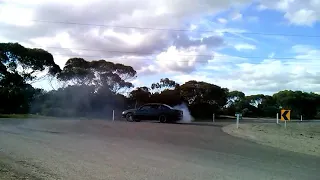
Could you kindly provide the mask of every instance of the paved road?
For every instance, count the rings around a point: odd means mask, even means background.
[[[86,179],[99,179],[140,180],[144,179],[159,180],[182,179],[186,180],[205,179],[239,179],[250,180],[277,179],[282,180],[289,179],[306,180],[320,179],[320,158],[276,149],[256,144],[224,134],[219,126],[205,126],[174,124],[113,122],[66,120],[0,120],[0,159],[12,164],[24,171],[43,179],[73,179],[77,180]]]

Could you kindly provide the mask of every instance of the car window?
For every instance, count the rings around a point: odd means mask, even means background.
[[[151,108],[155,110],[158,109],[159,109],[159,105],[151,105]]]
[[[153,105],[146,105],[141,107],[140,110],[158,110],[159,109],[159,105],[155,105],[157,104]]]
[[[143,106],[139,109],[142,110],[150,110],[151,108],[151,106],[150,105],[147,105]]]
[[[160,107],[161,110],[169,110],[170,108],[166,106],[162,105]]]

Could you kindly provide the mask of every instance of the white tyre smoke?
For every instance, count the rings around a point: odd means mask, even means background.
[[[191,116],[191,114],[186,104],[184,103],[182,103],[182,104],[174,106],[173,108],[178,109],[182,111],[183,111],[183,119],[179,122],[187,123],[191,122],[195,119]]]

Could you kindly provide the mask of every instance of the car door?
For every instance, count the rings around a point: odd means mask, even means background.
[[[142,120],[144,120],[148,119],[149,115],[150,117],[150,112],[149,112],[151,108],[151,105],[144,105],[140,107],[135,113],[135,118]]]
[[[151,120],[158,120],[159,116],[161,112],[160,107],[159,109],[160,105],[156,104],[152,104],[150,110],[148,112],[148,119]]]
[[[160,109],[160,114],[164,115],[168,118],[170,118],[171,114],[171,109],[168,107],[164,105],[162,105],[158,108]]]

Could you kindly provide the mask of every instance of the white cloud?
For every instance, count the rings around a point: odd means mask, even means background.
[[[217,36],[216,34],[206,35],[201,39],[193,39],[188,36],[189,32],[181,31],[177,31],[155,30],[158,29],[187,29],[196,30],[198,25],[195,23],[190,26],[186,25],[185,20],[192,17],[197,17],[196,22],[202,21],[201,16],[212,15],[227,9],[234,5],[233,2],[225,1],[213,1],[201,0],[196,3],[192,0],[177,0],[173,3],[168,0],[159,1],[155,2],[147,0],[136,1],[130,0],[98,0],[88,1],[84,0],[78,1],[74,0],[70,1],[38,0],[31,1],[15,0],[6,0],[1,2],[0,29],[0,39],[29,44],[35,47],[41,47],[46,49],[51,52],[54,56],[58,55],[66,57],[66,59],[55,58],[58,64],[64,64],[68,57],[80,56],[90,60],[110,57],[110,60],[134,66],[137,70],[142,69],[151,65],[158,66],[158,62],[151,62],[156,55],[165,52],[170,46],[176,46],[179,51],[183,51],[205,45],[207,49],[217,48],[223,45],[223,36]],[[40,20],[56,22],[58,21],[80,23],[79,25],[75,24],[55,23],[47,23],[31,20]],[[238,4],[249,2],[251,0],[240,0]],[[148,29],[130,28],[130,27],[143,27]],[[144,59],[138,62],[137,58]],[[94,11],[88,11],[88,9],[94,9]],[[105,26],[94,26],[97,25],[107,25]],[[24,26],[20,29],[18,26]],[[147,28],[156,28],[154,30]],[[134,61],[130,58],[134,57]],[[189,69],[193,69],[190,65]]]
[[[155,57],[156,61],[156,64],[150,65],[147,67],[143,68],[139,73],[146,74],[153,72],[161,73],[163,72],[170,73],[177,72],[184,73],[184,72],[188,73],[192,72],[196,70],[197,66],[201,65],[206,64],[210,61],[209,60],[213,58],[213,53],[208,50],[206,45],[197,46],[186,48],[182,48],[178,49],[174,46],[169,47],[167,50],[159,54]]]
[[[238,51],[249,50],[255,50],[256,48],[256,46],[251,44],[244,43],[242,44],[237,44],[233,47]]]
[[[291,24],[297,25],[301,25],[312,26],[312,25],[320,20],[320,1],[318,0],[262,0],[260,6],[263,7],[271,9],[275,9],[284,13],[284,18],[288,20]]]
[[[275,54],[274,52],[270,53],[268,56],[268,58],[272,58],[270,59],[274,58]]]
[[[300,44],[299,44],[292,46],[292,48],[293,52],[298,53],[305,53],[313,50],[314,48],[312,46]]]
[[[0,10],[0,23],[6,23],[14,26],[31,26],[35,24],[31,21],[34,15],[33,11],[30,9],[21,7],[17,7],[13,5],[9,5],[3,4],[5,5],[1,5]],[[20,27],[16,27],[18,28]]]
[[[284,89],[299,90],[310,92],[320,92],[320,74],[318,69],[320,68],[320,49],[313,49],[309,46],[304,47],[300,45],[292,47],[292,51],[297,52],[296,56],[292,59],[288,59],[284,60],[280,59],[272,59],[273,54],[270,55],[270,59],[266,59],[260,62],[252,62],[252,60],[243,58],[241,59],[233,59],[233,61],[222,61],[210,62],[209,66],[203,69],[202,74],[196,72],[186,75],[179,75],[175,76],[177,81],[185,81],[194,79],[206,81],[224,87],[226,87],[232,90],[238,90],[243,91],[247,94],[264,93],[271,94]],[[296,51],[299,46],[305,51]],[[225,55],[223,56],[227,57],[229,56]]]
[[[224,18],[219,18],[217,19],[219,23],[220,22],[222,24],[226,24],[228,21]]]
[[[235,38],[238,42],[239,40],[239,38],[244,40],[251,41],[256,43],[260,43],[256,39],[242,35],[241,33],[245,33],[248,31],[244,29],[234,28],[218,28],[220,29],[216,29],[214,34],[217,33],[219,35],[224,36],[222,35],[227,34],[231,35],[230,34],[237,37],[233,38],[234,40]],[[233,39],[229,37],[228,37],[229,39]],[[225,39],[227,38],[225,37],[224,37]]]
[[[318,17],[319,18],[315,11],[310,9],[300,9],[300,10],[293,12],[287,12],[284,17],[288,19],[289,19],[292,24],[301,25],[306,25],[310,26],[313,25],[314,22],[318,21]]]
[[[214,15],[235,6],[234,3],[245,4],[253,2],[249,0],[217,1],[200,0],[196,2],[192,0],[177,0],[173,2],[168,0],[157,1],[143,0],[138,1],[130,0],[73,0],[69,1],[55,0],[35,0],[31,1],[19,0],[2,1],[0,9],[0,40],[16,41],[29,46],[41,46],[53,54],[57,63],[62,67],[69,57],[79,56],[89,60],[102,59],[119,62],[133,66],[140,75],[153,74],[157,73],[173,75],[182,82],[191,79],[207,81],[233,89],[237,89],[247,92],[274,92],[284,88],[320,91],[318,70],[319,64],[320,50],[306,45],[295,45],[290,52],[297,54],[295,59],[283,61],[271,59],[260,62],[215,52],[229,42],[229,38],[237,38],[234,48],[239,51],[256,49],[255,45],[246,43],[239,43],[239,39],[244,42],[252,42],[256,44],[257,40],[242,35],[245,29],[225,27],[227,22],[232,21],[246,20],[250,22],[259,21],[258,17],[247,17],[242,15],[237,7],[228,19],[220,18],[215,22],[209,22],[201,18]],[[294,25],[312,25],[319,20],[320,3],[316,0],[262,0],[259,9],[275,9],[283,13],[284,18]],[[49,23],[42,23],[30,20],[32,19],[39,20],[77,22],[81,24],[99,24],[104,26]],[[161,30],[158,29],[190,29],[190,32]],[[213,32],[200,33],[196,31],[200,29],[209,29]],[[150,82],[140,82],[136,80],[135,84],[139,86]],[[269,58],[274,58],[275,54],[270,54]],[[128,27],[143,27],[141,28],[130,28]]]
[[[234,21],[241,21],[243,16],[242,14],[238,12],[235,12],[230,15],[230,19]]]
[[[135,79],[130,82],[135,86],[133,87],[140,87],[144,85],[139,79]]]
[[[263,5],[264,4],[260,4],[257,6],[257,10],[262,11],[267,9],[267,6]]]
[[[190,27],[191,32],[192,30],[196,30],[197,29],[197,25],[192,24]]]
[[[214,54],[214,58],[208,61],[210,63],[207,65],[214,65],[212,64],[217,65],[217,64],[221,65],[227,63],[238,63],[247,61],[247,59],[245,58],[243,58],[236,56],[229,55],[216,52]]]
[[[212,82],[212,79],[208,78],[209,77],[205,75],[201,75],[198,73],[197,73],[190,75],[191,74],[179,75],[173,76],[173,81],[174,79],[177,83],[182,84],[188,81],[192,80],[201,81],[208,82]]]

